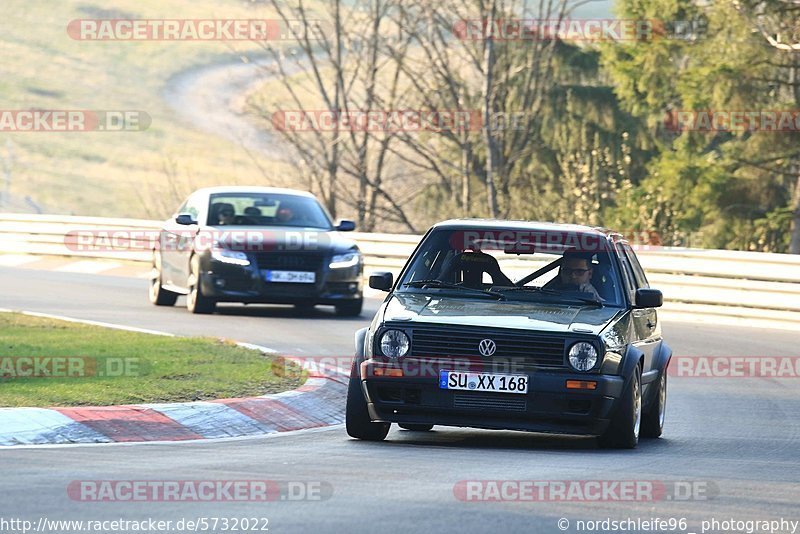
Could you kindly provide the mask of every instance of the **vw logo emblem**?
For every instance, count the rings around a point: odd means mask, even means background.
[[[479,346],[478,346],[480,354],[485,357],[489,357],[493,355],[496,351],[496,345],[494,341],[490,339],[484,339],[479,342]]]

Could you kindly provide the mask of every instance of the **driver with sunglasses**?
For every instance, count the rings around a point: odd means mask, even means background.
[[[578,291],[590,293],[597,299],[601,301],[603,300],[591,282],[593,272],[590,255],[583,254],[574,249],[566,250],[561,260],[561,264],[557,278],[553,280],[553,284],[547,284],[547,287],[558,290]]]

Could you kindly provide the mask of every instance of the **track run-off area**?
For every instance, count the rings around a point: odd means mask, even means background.
[[[800,378],[671,376],[665,433],[660,440],[642,440],[636,450],[598,450],[594,439],[439,427],[424,433],[393,428],[383,444],[350,440],[342,426],[249,438],[190,442],[13,447],[0,449],[0,520],[20,519],[53,532],[79,532],[78,528],[54,530],[51,521],[162,521],[166,531],[193,530],[205,532],[240,531],[299,532],[397,532],[458,530],[464,532],[582,532],[586,531],[689,532],[769,532],[760,521],[778,521],[778,532],[792,532],[792,521],[800,521],[800,460]],[[229,305],[210,316],[192,316],[183,307],[157,308],[148,303],[146,279],[0,267],[0,307],[46,313],[192,336],[214,336],[260,345],[287,355],[324,358],[353,356],[353,332],[369,323],[380,301],[368,298],[361,318],[340,318],[325,306],[302,316],[289,307]],[[665,314],[663,330],[676,356],[737,356],[800,357],[800,332],[673,321]],[[211,503],[186,493],[186,480],[193,489],[216,487]],[[178,498],[163,497],[172,482],[179,484]],[[122,482],[125,488],[145,488],[139,493],[118,491]],[[6,523],[1,532],[22,532]],[[601,521],[631,519],[622,525]],[[252,481],[268,481],[266,489]]]

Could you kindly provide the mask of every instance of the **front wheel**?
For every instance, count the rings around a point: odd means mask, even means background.
[[[346,405],[346,428],[348,435],[354,438],[371,441],[382,441],[388,434],[391,424],[389,423],[372,422],[367,411],[366,401],[361,386],[361,382],[355,368],[356,362],[354,361],[349,381]]]
[[[602,447],[611,448],[626,448],[631,449],[637,447],[642,417],[641,378],[641,371],[638,364],[622,398],[618,399],[618,406],[609,426],[605,433],[599,437],[599,442]]]
[[[202,279],[198,256],[193,256],[190,263],[189,290],[187,297],[187,308],[191,313],[198,314],[208,314],[213,313],[216,307],[216,302],[212,299],[204,295],[202,291]]]
[[[150,280],[149,299],[152,304],[159,306],[172,306],[177,302],[178,294],[163,288],[162,283],[162,265],[160,253],[154,251]]]
[[[643,415],[641,432],[643,437],[656,438],[662,436],[665,420],[667,393],[667,373],[665,368],[658,383],[655,402],[649,411]]]

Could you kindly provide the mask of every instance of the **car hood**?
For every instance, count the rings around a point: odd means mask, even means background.
[[[390,297],[384,305],[383,321],[403,321],[413,323],[438,324],[512,328],[559,333],[584,333],[599,334],[608,323],[624,310],[614,307],[599,307],[591,305],[557,304],[546,302],[520,301],[514,300],[498,301],[481,298],[459,298],[430,295],[396,293]]]
[[[313,228],[308,228],[292,226],[235,226],[205,226],[200,232],[208,233],[228,244],[238,242],[245,238],[249,244],[247,250],[260,250],[259,241],[263,242],[265,250],[300,250],[304,251],[319,250],[346,250],[357,246],[355,240],[346,237],[334,230],[329,231]]]

